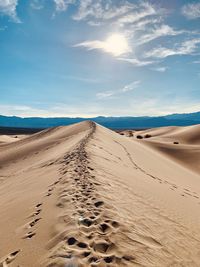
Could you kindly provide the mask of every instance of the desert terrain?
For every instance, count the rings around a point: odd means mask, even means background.
[[[200,152],[200,126],[178,127],[167,127],[137,131],[124,131],[119,134],[92,122],[88,121],[64,127],[51,128],[34,134],[14,136],[0,135],[0,267],[62,267],[96,267],[140,266],[149,267],[200,267],[200,178],[199,174]]]
[[[143,141],[142,143],[147,145],[153,148],[169,157],[178,162],[184,166],[190,169],[199,173],[200,169],[200,125],[191,125],[193,126],[181,127],[177,127],[173,126],[169,127],[163,127],[151,129],[140,131],[135,131],[129,130],[119,132],[126,136]]]

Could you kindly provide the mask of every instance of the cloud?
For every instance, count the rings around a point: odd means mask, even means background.
[[[173,28],[168,25],[162,24],[164,25],[158,26],[155,28],[151,29],[149,33],[142,35],[139,39],[139,44],[143,44],[151,41],[158,38],[166,36],[175,36],[183,33],[185,32],[181,30],[179,31],[174,30]]]
[[[200,111],[199,110],[200,103],[197,98],[195,101],[188,101],[188,98],[184,100],[180,101],[176,98],[172,99],[173,98],[168,99],[168,98],[164,101],[158,97],[158,98],[153,97],[153,98],[148,97],[148,99],[140,99],[132,98],[124,104],[123,102],[119,109],[117,105],[113,106],[108,103],[108,105],[102,105],[101,101],[96,101],[92,103],[87,103],[80,105],[65,103],[55,103],[54,107],[52,104],[44,108],[44,103],[42,108],[35,107],[31,106],[7,105],[0,104],[1,114],[9,116],[34,117],[95,117],[100,115],[103,116],[113,116],[113,114],[116,116],[155,116],[166,115],[172,113],[188,113]],[[84,112],[87,110],[87,113]]]
[[[83,47],[89,50],[100,50],[104,52],[112,54],[117,60],[126,62],[135,67],[142,67],[153,64],[158,63],[155,59],[178,55],[191,55],[198,49],[199,39],[195,37],[199,35],[199,31],[190,31],[180,28],[176,29],[165,22],[165,18],[170,14],[167,10],[157,5],[142,0],[138,1],[115,1],[111,0],[107,1],[97,0],[80,0],[77,11],[72,18],[78,21],[84,21],[91,26],[96,27],[103,27],[107,26],[110,32],[112,27],[117,32],[123,32],[124,36],[126,36],[128,42],[127,45],[124,43],[121,48],[119,48],[120,42],[116,41],[116,42],[109,43],[108,39],[100,40],[85,40],[82,42],[75,44],[74,47]],[[151,41],[164,37],[169,46],[169,47],[156,46],[152,47]],[[179,42],[173,44],[174,39],[180,35]],[[154,60],[145,60],[148,58],[154,58]],[[174,38],[169,40],[167,37],[174,37]]]
[[[126,26],[125,25],[134,23],[143,19],[147,17],[152,16],[157,14],[157,12],[154,7],[154,6],[147,2],[139,2],[141,3],[137,6],[133,6],[135,7],[135,10],[132,12],[123,16],[117,20],[117,23],[122,26]]]
[[[200,41],[199,37],[198,39],[193,39],[185,41],[178,47],[171,49],[163,47],[161,47],[155,48],[145,53],[145,57],[146,57],[165,58],[169,56],[180,55],[192,55],[197,49],[200,42]]]
[[[20,23],[21,22],[17,15],[16,9],[18,4],[18,0],[0,0],[0,14],[2,14],[6,16],[9,16],[12,20],[13,21],[17,23]]]
[[[102,99],[103,98],[107,98],[113,96],[115,93],[112,91],[107,91],[103,92],[100,92],[96,94],[97,98]]]
[[[156,68],[152,68],[150,69],[158,72],[164,72],[169,68],[167,67],[154,67]]]
[[[194,39],[183,41],[182,44],[176,44],[168,48],[163,47],[151,48],[145,52],[146,44],[161,37],[182,35],[182,40],[186,36],[192,38],[193,35],[200,34],[197,32],[189,31],[182,29],[175,29],[171,26],[165,23],[164,20],[167,14],[167,10],[161,8],[146,1],[141,0],[137,2],[120,1],[84,0],[80,0],[78,7],[78,10],[72,18],[79,21],[83,20],[87,22],[89,25],[94,27],[107,25],[109,30],[112,27],[125,35],[128,41],[127,44],[123,43],[121,48],[119,41],[111,42],[110,43],[108,38],[104,40],[85,40],[82,42],[75,44],[74,47],[83,47],[89,50],[100,50],[104,52],[109,53],[116,57],[117,60],[127,62],[131,64],[135,67],[142,67],[156,63],[155,60],[145,60],[145,58],[165,58],[174,55],[185,55],[193,53],[197,49],[198,39]],[[137,53],[142,50],[139,59]]]
[[[1,113],[5,115],[11,116],[15,115],[19,115],[22,116],[27,113],[28,115],[29,113],[29,117],[32,113],[32,112],[34,109],[28,106],[22,105],[10,105],[0,104]]]
[[[44,7],[44,0],[32,0],[30,5],[32,9],[39,10],[43,9]]]
[[[68,6],[68,5],[73,4],[75,4],[76,0],[54,0],[54,2],[56,6],[56,11],[58,12],[62,12],[67,10]]]
[[[160,98],[149,98],[147,99],[142,101],[134,100],[133,101],[128,108],[130,110],[134,110],[134,115],[137,116],[162,116],[170,114],[179,113],[187,113],[198,112],[200,103],[197,99],[196,103],[195,101],[189,102],[185,100],[180,101],[176,98],[172,99],[168,99],[164,100]],[[130,111],[126,113],[130,115]]]
[[[131,52],[131,49],[128,43],[128,42],[124,36],[120,34],[111,34],[108,38],[103,41],[95,40],[91,41],[87,41],[74,45],[74,47],[84,47],[88,49],[89,50],[94,50],[96,49],[101,50],[107,53],[109,53],[116,57]]]
[[[123,87],[120,91],[122,92],[126,92],[131,91],[138,87],[141,82],[142,81],[139,80],[135,81]]]
[[[85,20],[89,19],[90,22],[97,23],[95,20],[101,20],[101,22],[104,20],[109,20],[117,17],[127,13],[127,12],[132,10],[135,6],[135,5],[128,2],[124,2],[126,3],[122,5],[121,6],[113,4],[113,1],[105,1],[104,3],[100,0],[81,0],[80,3],[77,13],[73,16],[73,19],[76,20],[80,21],[81,20]]]
[[[7,26],[0,26],[0,31],[5,31],[7,28]]]
[[[116,58],[119,60],[131,63],[133,66],[140,67],[146,66],[155,63],[152,61],[148,61],[140,60],[136,58],[123,58],[119,57],[121,58]]]
[[[116,32],[123,32],[124,36],[128,37],[128,43],[122,41],[121,43],[116,40],[115,44],[109,36],[107,39],[100,40],[96,39],[92,40],[84,40],[74,45],[74,47],[82,47],[88,50],[100,50],[104,52],[112,54],[118,60],[127,62],[136,67],[141,67],[156,63],[154,60],[145,60],[145,58],[164,58],[175,55],[183,55],[192,54],[197,48],[199,42],[198,39],[194,39],[183,41],[182,44],[172,44],[172,47],[166,47],[148,48],[149,52],[144,50],[146,48],[145,44],[162,37],[174,36],[187,34],[190,38],[194,34],[199,34],[199,32],[190,31],[190,32],[183,29],[176,29],[164,22],[167,14],[168,16],[167,10],[157,5],[144,0],[135,1],[95,0],[53,0],[56,8],[56,12],[66,11],[70,4],[74,4],[74,14],[71,18],[77,21],[84,21],[89,25],[94,27],[107,25],[109,30],[112,26]],[[200,3],[190,3],[192,4],[187,4],[182,7],[182,13],[191,17],[192,18],[197,18],[199,10]],[[31,0],[39,5],[34,8],[40,8],[39,2],[40,3],[45,0]],[[143,50],[139,60],[137,55],[138,50]],[[17,2],[17,0],[9,0],[6,2]],[[0,0],[0,4],[7,1]]]
[[[200,64],[200,60],[196,60],[192,62],[195,64]]]
[[[112,91],[108,91],[100,92],[96,94],[97,98],[102,99],[108,98],[121,94],[131,91],[135,89],[140,86],[141,81],[139,80],[137,80],[133,82],[127,85],[126,85],[120,89],[118,90]]]
[[[200,18],[200,2],[196,3],[190,3],[183,6],[181,10],[183,15],[187,18],[190,19],[196,19]]]
[[[142,20],[149,20],[144,23],[148,24],[158,22],[158,16],[163,15],[163,8],[162,13],[160,8],[151,4],[146,1],[141,0],[137,2],[133,3],[128,1],[119,1],[111,0],[107,1],[97,0],[80,0],[80,4],[79,4],[77,12],[72,16],[73,19],[79,21],[83,20],[87,22],[90,26],[100,26],[108,23],[114,27],[119,27],[123,28],[131,26],[138,23],[142,24]]]

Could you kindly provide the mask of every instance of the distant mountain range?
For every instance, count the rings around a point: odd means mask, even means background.
[[[106,127],[114,129],[129,129],[146,128],[166,126],[185,126],[197,124],[200,124],[200,112],[194,112],[196,113],[182,114],[173,114],[164,116],[154,117],[142,116],[144,117],[103,117],[101,116],[93,118],[70,118],[66,117],[54,118],[44,118],[34,117],[24,118],[13,116],[4,116],[0,115],[0,126],[4,127],[37,128],[44,128],[60,126],[68,125],[86,120],[91,120],[96,122]]]

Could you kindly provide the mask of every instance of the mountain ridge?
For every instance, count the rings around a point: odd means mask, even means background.
[[[66,126],[75,123],[91,120],[104,126],[109,128],[118,129],[143,128],[169,126],[186,126],[191,125],[200,124],[200,112],[193,112],[195,113],[172,114],[161,116],[143,116],[139,117],[135,116],[111,117],[100,116],[92,118],[86,118],[78,117],[74,118],[66,117],[28,117],[8,116],[0,115],[0,126],[5,127],[42,128],[46,128],[60,126]]]

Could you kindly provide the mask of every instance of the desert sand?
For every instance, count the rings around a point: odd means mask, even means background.
[[[198,173],[199,167],[200,126],[184,127],[170,127],[136,132],[142,136],[149,134],[148,138],[137,139],[135,131],[132,138],[114,132],[92,122],[84,122],[74,125],[49,129],[14,142],[3,142],[0,147],[0,267],[22,267],[59,266],[72,267],[97,266],[101,267],[110,266],[146,266],[150,267],[181,266],[189,267],[200,266],[200,177]]]
[[[0,135],[0,145],[7,143],[15,142],[24,138],[28,136],[26,135]]]
[[[170,127],[165,127],[150,129],[143,131],[131,131],[132,133],[131,137],[137,139],[138,135],[143,137],[144,143],[148,145],[176,161],[188,168],[199,173],[200,169],[200,125],[193,125],[195,126],[179,127],[172,126]],[[130,131],[125,131],[124,134],[130,137]]]

